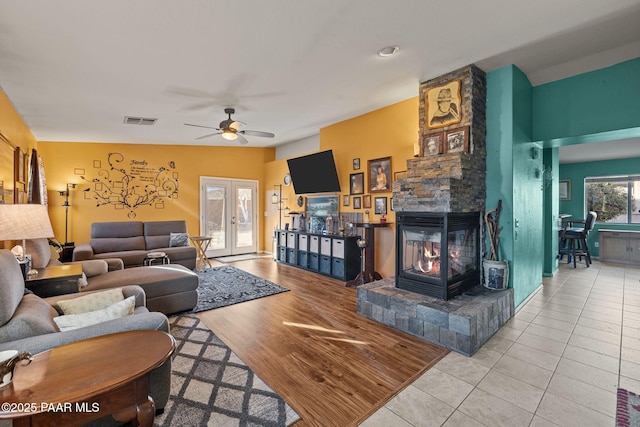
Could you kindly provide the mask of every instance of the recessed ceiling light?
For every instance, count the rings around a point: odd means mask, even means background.
[[[399,50],[399,46],[388,46],[383,48],[378,51],[377,55],[381,57],[387,57],[395,55]]]

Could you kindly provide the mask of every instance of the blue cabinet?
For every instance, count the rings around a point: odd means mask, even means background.
[[[278,243],[278,261],[316,272],[345,281],[353,280],[361,271],[361,252],[357,245],[358,236],[347,237],[322,235],[293,231],[277,231]]]

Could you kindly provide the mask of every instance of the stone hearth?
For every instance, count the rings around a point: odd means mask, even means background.
[[[514,315],[513,289],[497,291],[489,290],[481,286],[476,286],[468,292],[453,299],[446,301],[400,289],[395,287],[395,278],[391,277],[359,286],[357,290],[357,312],[361,315],[470,357]]]

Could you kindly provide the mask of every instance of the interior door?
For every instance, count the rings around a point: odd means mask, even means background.
[[[235,180],[201,177],[201,234],[212,238],[207,253],[207,257],[216,257],[257,252],[257,208],[258,204],[257,195],[257,181],[245,180]]]

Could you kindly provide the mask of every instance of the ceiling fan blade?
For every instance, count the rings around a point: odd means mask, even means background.
[[[196,140],[198,140],[206,138],[217,135],[221,134],[220,132],[216,132],[216,133],[209,134],[196,138]]]
[[[245,145],[248,144],[248,140],[241,135],[237,135],[237,140],[236,138],[237,143],[241,145]]]
[[[209,129],[220,130],[219,128],[207,126],[199,125],[194,124],[184,123],[184,125],[195,127],[205,128]]]
[[[237,132],[245,135],[262,137],[273,138],[275,135],[273,133],[260,131],[248,130],[242,130],[242,131]]]

